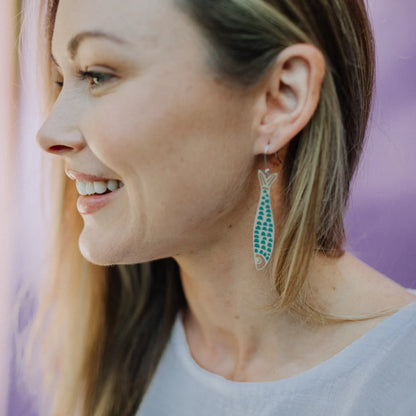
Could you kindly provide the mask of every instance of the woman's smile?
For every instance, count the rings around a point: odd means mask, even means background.
[[[80,195],[77,201],[77,208],[80,214],[91,214],[97,211],[112,201],[119,192],[120,188],[124,187],[124,183],[117,179],[110,179],[96,175],[92,175],[69,169],[65,169],[66,176],[75,181],[77,191]]]

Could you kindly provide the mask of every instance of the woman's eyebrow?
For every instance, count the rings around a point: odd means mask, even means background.
[[[120,44],[124,45],[130,43],[125,40],[120,38],[116,35],[100,31],[83,31],[74,36],[68,43],[67,48],[69,55],[71,60],[74,60],[77,54],[80,44],[85,40],[91,38],[98,38],[108,40]],[[55,58],[52,52],[51,54],[51,58],[53,62],[54,62],[56,66],[60,67]]]

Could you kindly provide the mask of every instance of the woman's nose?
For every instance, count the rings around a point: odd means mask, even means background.
[[[59,110],[56,106],[38,131],[36,137],[37,142],[42,149],[47,152],[58,155],[62,155],[70,153],[75,153],[81,151],[86,145],[83,135],[75,125],[71,121],[72,117],[68,112],[64,113],[61,107]]]

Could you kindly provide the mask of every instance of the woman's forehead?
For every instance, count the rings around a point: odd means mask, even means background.
[[[120,45],[140,48],[142,53],[159,48],[169,48],[172,53],[172,47],[180,46],[180,42],[190,42],[195,40],[195,26],[174,4],[174,0],[124,0],[120,2],[116,0],[60,0],[55,21],[54,31],[52,41],[52,51],[56,57],[55,51],[63,53],[66,48],[69,57],[74,56],[80,45],[87,38],[100,38],[115,42]]]

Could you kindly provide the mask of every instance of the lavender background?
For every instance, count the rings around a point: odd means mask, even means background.
[[[354,182],[346,222],[349,249],[361,259],[406,287],[416,288],[416,184],[415,173],[416,139],[415,135],[416,103],[416,32],[414,24],[416,13],[416,2],[409,0],[394,1],[388,0],[369,0],[369,13],[374,27],[377,52],[376,91],[372,117],[369,128],[369,136],[357,176]]]
[[[416,168],[414,162],[416,151],[415,128],[416,108],[416,34],[413,21],[416,14],[416,2],[412,0],[369,0],[369,12],[375,32],[377,52],[377,75],[375,101],[364,154],[357,174],[353,182],[351,197],[346,216],[346,223],[348,243],[346,248],[367,263],[407,288],[416,288]],[[21,189],[20,195],[19,234],[20,250],[15,257],[26,261],[19,261],[16,273],[19,280],[36,277],[43,237],[43,216],[39,197],[40,185],[34,178],[40,178],[40,152],[34,138],[40,123],[34,102],[33,64],[29,62],[22,74],[20,139],[19,144],[20,165],[19,170]],[[8,416],[33,416],[37,414],[31,409],[30,399],[20,386],[16,372],[15,359],[11,365]],[[27,51],[28,62],[33,59]]]

